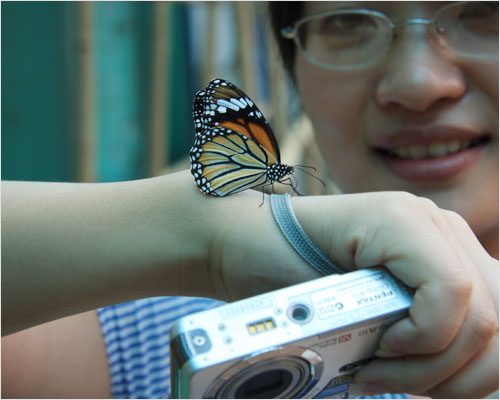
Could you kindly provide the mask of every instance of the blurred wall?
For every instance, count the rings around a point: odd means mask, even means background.
[[[14,2],[1,2],[2,107],[1,134],[1,179],[100,182],[135,179],[161,174],[167,167],[186,160],[194,136],[191,112],[193,95],[215,77],[231,80],[248,93],[272,122],[276,115],[282,119],[286,106],[277,73],[278,54],[269,54],[268,38],[265,28],[265,2],[107,2]],[[283,129],[274,127],[278,137]]]
[[[67,180],[74,179],[75,136],[73,127],[75,106],[74,87],[74,59],[68,55],[67,40],[70,33],[64,21],[69,17],[68,8],[64,3],[2,2],[1,41],[2,63],[1,68],[2,155],[1,159],[2,179]]]
[[[163,91],[164,99],[154,112],[177,116],[168,123],[174,133],[164,145],[165,163],[172,163],[186,154],[192,141],[191,102],[196,89],[189,75],[189,62],[187,58],[186,9],[183,5],[174,3],[168,5],[168,12],[159,12],[159,2],[2,2],[2,122],[2,179],[84,181],[112,181],[145,177],[151,174],[149,163],[152,126],[157,115],[152,115],[153,92]],[[159,53],[166,59],[158,60],[154,46],[158,42],[176,55],[172,58],[164,51]],[[155,38],[160,24],[165,37]],[[169,68],[161,71],[155,70],[158,65]],[[168,133],[164,120],[164,134]],[[174,101],[168,101],[169,93]],[[167,110],[167,103],[173,109]]]

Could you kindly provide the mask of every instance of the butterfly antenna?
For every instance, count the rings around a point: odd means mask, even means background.
[[[294,165],[294,167],[309,168],[315,171],[315,172],[317,171],[316,167],[312,166],[302,165],[298,164],[300,165]]]
[[[326,186],[325,182],[313,174],[303,169],[304,168],[312,168],[315,172],[316,170],[316,168],[310,166],[294,165],[294,168],[296,168],[306,174],[314,178],[320,182],[325,188]]]

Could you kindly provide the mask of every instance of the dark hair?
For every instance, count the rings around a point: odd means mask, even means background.
[[[283,63],[292,80],[294,80],[294,64],[296,47],[294,41],[281,37],[281,29],[287,26],[293,25],[296,21],[300,19],[302,15],[304,7],[304,2],[295,1],[291,2],[271,1],[269,4],[269,11],[271,30],[277,42]]]

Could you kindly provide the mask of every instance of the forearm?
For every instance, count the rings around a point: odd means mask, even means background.
[[[143,297],[162,295],[205,295],[210,293],[210,281],[206,275],[206,269],[209,235],[204,233],[204,217],[206,198],[197,191],[188,171],[163,177],[128,182],[96,184],[2,182],[2,331],[3,335],[43,322],[98,307]]]

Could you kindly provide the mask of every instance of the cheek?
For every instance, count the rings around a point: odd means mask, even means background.
[[[497,57],[483,60],[479,59],[470,61],[464,60],[460,61],[460,66],[468,77],[470,87],[480,94],[478,97],[484,102],[484,104],[496,114],[496,118],[498,121],[499,93],[499,68],[498,55]]]
[[[341,85],[336,74],[324,69],[313,66],[302,57],[298,57],[296,65],[297,77],[297,83],[305,110],[312,120],[315,125],[324,126],[329,126],[331,130],[339,131],[343,130],[349,120],[348,115],[352,114],[354,106],[351,95],[349,97],[349,88]],[[346,98],[351,98],[350,102],[345,101]]]
[[[468,71],[473,78],[477,83],[478,86],[487,94],[489,98],[495,105],[498,111],[499,99],[499,69],[498,56],[493,60],[489,61],[485,61],[481,63],[476,63],[468,67]]]
[[[317,142],[330,171],[343,171],[341,176],[332,177],[342,186],[342,181],[350,181],[357,180],[356,174],[362,174],[363,164],[367,150],[363,136],[370,108],[367,99],[373,98],[369,93],[370,84],[365,77],[357,76],[353,74],[336,72],[313,66],[301,57],[297,57],[296,66],[297,84],[305,111],[310,118],[314,129]]]

